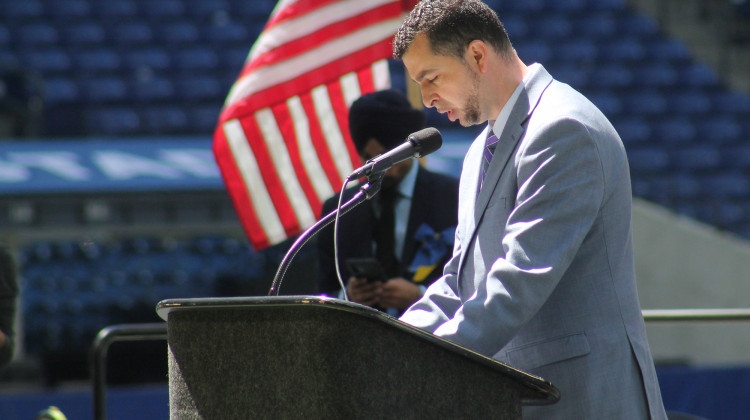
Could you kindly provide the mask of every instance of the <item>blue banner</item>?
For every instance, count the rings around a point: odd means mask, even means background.
[[[0,142],[0,195],[36,194],[43,193],[102,192],[223,189],[224,185],[212,154],[210,138],[183,138],[175,139],[153,138],[140,138],[125,140],[74,140],[10,141]]]

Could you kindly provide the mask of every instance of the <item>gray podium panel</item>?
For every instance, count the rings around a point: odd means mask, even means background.
[[[171,419],[298,418],[379,418],[470,418],[521,419],[521,404],[550,404],[559,400],[559,392],[552,384],[419,330],[371,308],[335,299],[307,296],[182,299],[161,301],[156,310],[168,323],[170,414]]]

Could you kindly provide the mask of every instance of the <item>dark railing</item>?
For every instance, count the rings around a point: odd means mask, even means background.
[[[91,373],[93,392],[93,420],[106,420],[106,367],[107,355],[109,347],[113,342],[130,341],[159,340],[167,340],[167,323],[145,323],[143,324],[128,324],[116,325],[104,328],[98,334],[94,341],[92,348],[92,360]]]

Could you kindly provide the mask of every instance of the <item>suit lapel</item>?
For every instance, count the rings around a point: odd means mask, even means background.
[[[513,108],[501,135],[484,179],[484,184],[479,192],[472,197],[467,194],[462,196],[465,208],[474,210],[466,212],[468,230],[461,249],[468,250],[475,237],[477,229],[488,205],[493,192],[506,170],[514,170],[508,168],[508,164],[523,136],[528,121],[539,102],[543,93],[553,80],[547,71],[540,65],[533,65],[529,67],[532,72]],[[467,159],[467,164],[474,166],[464,175],[469,175],[475,181],[469,184],[479,186],[481,175],[481,157],[483,152],[484,142],[488,129],[485,129],[475,141],[470,152],[472,158]],[[460,267],[468,256],[465,251],[461,258]]]

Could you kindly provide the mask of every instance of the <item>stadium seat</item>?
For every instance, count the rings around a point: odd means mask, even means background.
[[[105,73],[110,73],[115,72],[121,69],[121,56],[111,49],[101,48],[81,51],[73,54],[73,58],[76,74]]]
[[[643,44],[646,51],[646,59],[650,61],[665,61],[675,64],[686,63],[691,60],[690,52],[685,44],[675,39],[667,38],[657,38]]]
[[[45,2],[46,9],[52,18],[61,22],[69,23],[72,21],[81,21],[90,18],[91,12],[91,7],[89,2],[85,0],[58,0]]]
[[[108,21],[121,22],[133,18],[137,13],[137,5],[131,0],[109,0],[103,1],[92,2],[92,13]]]
[[[106,34],[102,25],[96,22],[90,21],[81,21],[83,22],[69,23],[62,27],[62,38],[67,45],[73,49],[93,47],[102,45],[106,40]]]
[[[670,164],[670,156],[666,151],[656,145],[652,145],[635,149],[628,151],[629,161],[632,173],[637,175],[652,174],[663,174],[668,168]]]
[[[183,2],[179,0],[149,0],[140,9],[140,14],[153,22],[157,24],[181,18],[185,15],[185,7]],[[250,2],[242,2],[245,3],[252,3]]]
[[[64,74],[72,69],[72,63],[69,54],[61,48],[50,48],[42,50],[23,51],[20,56],[22,64],[26,68],[32,69],[47,75],[58,73],[59,74]]]
[[[174,58],[174,64],[180,71],[188,73],[195,72],[199,72],[214,71],[218,70],[219,60],[217,52],[213,49],[209,47],[196,46],[191,48],[181,50],[176,52]]]
[[[112,32],[112,40],[116,45],[135,46],[151,44],[154,39],[152,32],[151,26],[144,22],[140,21],[128,21],[113,25]]]
[[[26,0],[22,1],[9,1],[3,3],[4,10],[3,11],[3,15],[10,21],[22,21],[36,19],[40,19],[44,13],[44,8],[41,1],[37,0]]]
[[[618,63],[626,64],[631,63],[638,63],[643,61],[646,56],[646,50],[642,42],[632,37],[622,37],[613,39],[611,41],[601,43],[598,50],[598,55],[603,62]]]
[[[82,81],[83,95],[90,103],[98,104],[104,102],[120,102],[124,100],[128,91],[125,82],[119,78],[109,76],[86,79]]]
[[[666,145],[671,150],[676,145],[683,145],[695,141],[697,137],[697,131],[693,122],[689,117],[683,116],[669,116],[671,117],[657,118],[651,122],[654,142]]]
[[[80,101],[81,99],[78,84],[71,79],[66,77],[58,77],[56,78],[49,78],[44,81],[44,100],[47,105],[68,104]]]
[[[123,135],[131,135],[141,130],[141,122],[138,115],[131,108],[118,107],[113,108],[98,108],[92,109],[87,113],[85,122],[87,130],[90,134],[101,135],[112,135],[116,136]]]
[[[59,34],[54,25],[49,24],[42,22],[35,22],[19,27],[16,32],[15,37],[21,49],[35,49],[53,46],[59,43]]]
[[[165,71],[170,70],[172,63],[172,55],[164,49],[154,46],[156,47],[139,48],[122,54],[123,64],[131,69],[148,69],[156,71]]]
[[[704,115],[710,113],[712,104],[710,99],[705,92],[698,90],[692,90],[688,91],[684,91],[676,92],[669,96],[669,107],[672,112],[677,114],[698,115]]]
[[[693,145],[680,148],[674,151],[674,167],[685,171],[697,173],[701,171],[707,171],[714,172],[720,169],[721,155],[718,149],[710,144],[706,145]]]
[[[593,103],[609,118],[618,118],[624,109],[620,96],[605,90],[597,90],[588,93],[588,98]]]
[[[666,96],[657,90],[645,89],[633,90],[635,91],[625,92],[622,95],[626,112],[632,115],[644,117],[657,117],[666,114],[668,109],[668,102]]]
[[[156,28],[157,32],[155,38],[168,47],[173,44],[184,45],[192,44],[200,39],[200,32],[197,26],[193,22],[187,21],[177,21],[175,22],[168,22],[160,25]]]
[[[213,43],[220,43],[228,47],[234,45],[242,45],[249,50],[248,45],[251,45],[254,40],[255,39],[250,37],[245,26],[235,22],[222,22],[224,23],[207,25],[203,28],[205,34],[204,38]]]
[[[679,77],[681,86],[696,88],[719,88],[719,80],[717,74],[712,68],[705,64],[696,62],[682,67],[679,71],[680,73]]]
[[[160,77],[155,77],[131,82],[130,89],[129,87],[133,99],[138,103],[147,103],[161,101],[168,101],[174,97],[174,85],[171,79]]]
[[[718,114],[726,114],[747,116],[750,112],[750,96],[744,93],[732,91],[718,91],[711,94],[712,106]]]
[[[575,17],[573,22],[574,36],[581,39],[586,39],[602,41],[609,38],[619,35],[616,20],[612,13],[607,11],[603,12],[592,12]]]
[[[718,147],[723,145],[742,142],[748,140],[742,137],[742,126],[732,116],[716,116],[710,115],[705,118],[695,122],[697,132],[697,136],[700,141],[714,144]]]
[[[642,118],[636,118],[632,117],[628,118],[612,119],[614,125],[627,149],[630,145],[647,144],[652,140],[652,134],[650,125]]]

